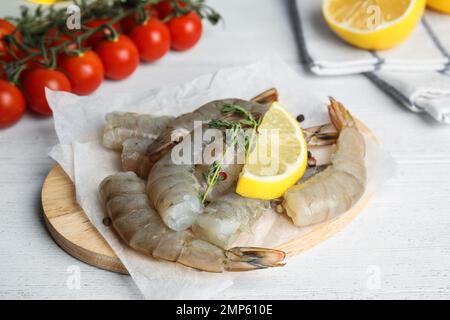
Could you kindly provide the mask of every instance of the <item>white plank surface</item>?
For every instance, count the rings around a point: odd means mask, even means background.
[[[347,228],[331,239],[311,250],[289,261],[284,280],[276,283],[267,278],[267,290],[255,292],[244,280],[223,293],[220,298],[309,299],[342,298],[450,299],[450,175],[450,127],[436,124],[428,119],[409,112],[381,92],[363,77],[319,78],[311,76],[311,80],[321,86],[324,94],[337,96],[351,107],[352,111],[375,132],[384,146],[398,162],[398,173],[375,198],[370,207]],[[63,252],[48,235],[41,217],[40,190],[44,177],[53,163],[46,154],[56,141],[51,119],[44,119],[28,114],[18,125],[0,132],[0,299],[41,299],[140,299],[141,295],[129,277],[97,269],[80,262]],[[130,79],[119,83],[106,82],[100,90],[105,93],[111,90],[132,94],[144,88],[157,87],[176,82],[183,82],[201,74],[214,71],[225,66],[244,64],[271,53],[278,54],[300,72],[304,72],[300,65],[286,2],[278,0],[210,0],[211,4],[225,16],[226,24],[217,28],[207,27],[201,43],[193,50],[184,54],[172,53],[158,64],[142,66]],[[72,266],[79,268],[81,277],[80,288],[71,289],[67,284]],[[16,13],[19,1],[3,0],[0,4],[1,16]]]

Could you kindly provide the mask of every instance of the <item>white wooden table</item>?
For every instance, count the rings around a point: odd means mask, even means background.
[[[398,174],[376,195],[369,208],[348,227],[328,241],[289,261],[287,268],[291,270],[283,281],[276,282],[266,279],[266,291],[254,291],[249,284],[243,282],[224,292],[219,298],[311,299],[328,298],[390,298],[401,299],[424,298],[450,299],[450,126],[437,125],[427,118],[411,113],[389,98],[363,77],[321,78],[310,76],[311,81],[322,85],[324,94],[337,96],[352,108],[353,112],[375,132],[384,146],[398,162]],[[39,299],[138,299],[142,297],[130,277],[103,271],[80,262],[65,253],[53,242],[46,230],[41,216],[40,191],[43,180],[53,163],[47,156],[49,149],[57,142],[52,121],[27,114],[19,124],[0,133],[0,298]],[[198,75],[216,70],[224,66],[244,64],[272,53],[278,54],[302,73],[286,0],[210,0],[211,4],[226,17],[225,27],[207,27],[202,41],[194,50],[182,54],[172,53],[159,63],[142,67],[129,79],[120,83],[106,82],[100,91],[120,90],[132,94],[144,88],[157,87],[170,83],[187,81]],[[3,0],[0,4],[1,16],[17,13],[19,1]],[[74,268],[80,270],[81,280],[79,289],[66,285]]]

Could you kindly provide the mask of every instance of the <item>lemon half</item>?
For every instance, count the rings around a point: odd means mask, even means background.
[[[236,192],[242,196],[250,198],[265,199],[274,199],[282,196],[286,190],[296,183],[303,175],[307,166],[307,145],[302,131],[298,123],[294,117],[277,102],[272,104],[269,110],[264,117],[256,135],[255,146],[247,159],[238,181]]]
[[[323,0],[322,10],[325,19],[330,28],[341,38],[347,42],[357,47],[372,50],[382,50],[394,47],[406,39],[412,32],[421,18],[425,10],[426,0]]]

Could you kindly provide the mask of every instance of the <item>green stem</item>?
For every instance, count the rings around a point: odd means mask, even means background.
[[[21,73],[27,68],[25,66],[21,66],[15,71],[11,78],[10,82],[14,84],[14,85],[18,85]]]
[[[217,182],[219,173],[220,173],[222,168],[223,162],[226,158],[228,154],[228,151],[236,145],[237,141],[238,134],[239,132],[242,128],[240,125],[236,125],[232,130],[232,139],[229,146],[225,148],[225,151],[222,157],[221,162],[217,162],[215,169],[211,178],[208,178],[207,184],[208,184],[207,188],[202,198],[202,203],[204,204],[208,195],[211,191],[214,186]]]
[[[208,183],[207,189],[203,195],[202,200],[202,204],[204,204],[208,195],[211,191],[213,186],[213,183]],[[222,166],[220,164],[218,171],[217,169],[214,173],[215,178],[218,179],[218,175],[220,171]]]
[[[57,58],[56,49],[55,51],[52,47],[50,50],[50,59],[49,68],[52,69],[56,68],[57,64]]]

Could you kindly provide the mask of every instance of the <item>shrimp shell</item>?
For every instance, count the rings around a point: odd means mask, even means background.
[[[106,114],[106,122],[103,134],[103,145],[108,148],[121,151],[123,142],[128,139],[133,137],[146,138],[151,140],[155,140],[173,118],[168,116],[155,116],[147,114],[142,114],[127,112],[114,112]]]
[[[189,231],[176,232],[166,227],[159,216],[151,206],[145,194],[145,185],[134,172],[124,172],[106,177],[100,184],[100,193],[105,203],[107,213],[112,222],[113,227],[125,243],[137,251],[155,258],[175,262],[200,270],[212,272],[235,271],[246,271],[265,268],[282,266],[285,255],[283,251],[262,248],[240,247],[225,250],[205,241],[198,239]]]
[[[263,213],[270,208],[270,202],[263,200],[253,199],[242,197],[235,193],[230,193],[217,199],[206,207],[203,214],[198,217],[192,228],[195,235],[200,238],[223,248],[228,248],[239,235],[242,232],[248,231],[251,225],[262,216]]]
[[[332,121],[339,133],[336,149],[331,158],[331,165],[305,182],[292,187],[285,193],[282,205],[288,215],[297,226],[306,226],[327,220],[347,211],[360,199],[365,190],[366,185],[365,150],[365,142],[352,117],[342,104],[330,97],[329,113]]]

